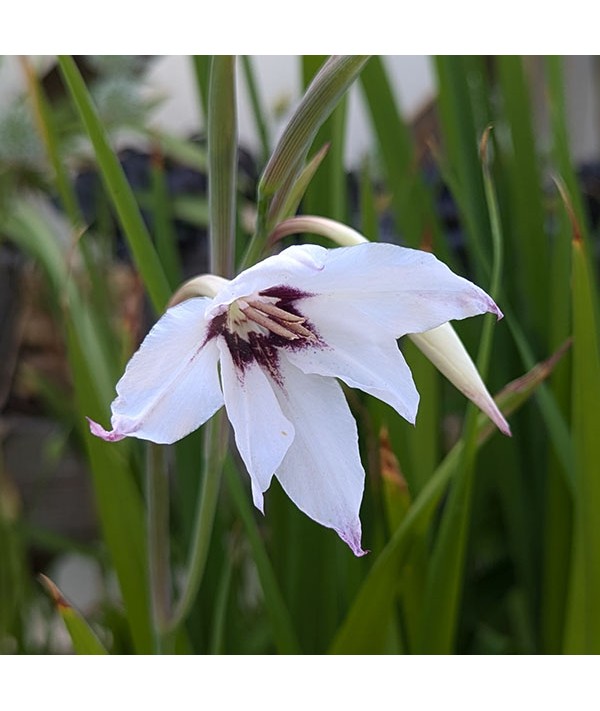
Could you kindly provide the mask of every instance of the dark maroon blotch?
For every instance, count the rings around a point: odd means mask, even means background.
[[[299,350],[308,346],[323,345],[315,328],[309,322],[304,322],[304,326],[314,334],[316,340],[311,342],[304,338],[289,339],[272,332],[266,334],[250,331],[245,338],[234,332],[229,331],[227,327],[227,313],[216,315],[211,321],[207,331],[206,342],[220,335],[224,338],[230,352],[233,362],[241,377],[246,369],[251,363],[255,362],[268,372],[278,384],[283,385],[282,379],[279,367],[279,350],[283,348],[290,350]],[[298,316],[303,316],[295,307],[294,301],[312,296],[312,294],[287,286],[277,286],[261,291],[260,295],[278,299],[276,306]]]

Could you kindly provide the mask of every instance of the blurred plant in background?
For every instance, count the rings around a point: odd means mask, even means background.
[[[600,447],[595,416],[600,392],[597,203],[580,189],[590,185],[590,170],[578,177],[570,155],[565,113],[562,59],[553,56],[542,60],[551,142],[542,148],[537,139],[526,60],[519,57],[436,57],[437,99],[413,130],[401,117],[382,58],[298,58],[305,87],[310,86],[276,145],[272,140],[251,57],[191,57],[208,134],[184,140],[149,127],[156,102],[144,88],[150,57],[65,57],[43,63],[21,59],[29,90],[0,112],[0,554],[0,652],[37,653],[75,650],[81,653],[598,653],[600,626],[593,603],[600,593]],[[360,431],[361,457],[368,474],[361,516],[368,555],[358,561],[336,536],[299,513],[275,481],[266,495],[264,518],[253,509],[246,471],[226,447],[226,422],[217,415],[204,429],[167,448],[131,440],[110,445],[90,436],[84,415],[106,423],[116,381],[133,352],[184,279],[210,270],[228,278],[282,244],[268,241],[275,227],[297,213],[338,219],[370,238],[431,250],[457,272],[492,292],[507,318],[496,327],[489,316],[455,325],[504,413],[511,416],[512,439],[501,437],[406,338],[401,343],[422,399],[414,429],[382,402],[355,390],[345,391]],[[349,86],[358,84],[370,117],[376,151],[355,174],[347,174],[343,161]],[[236,147],[235,81],[246,81],[261,142],[260,156]],[[79,573],[77,589],[59,591],[56,577],[73,563]],[[286,245],[300,240],[335,246],[323,237],[295,235],[281,240]],[[47,594],[35,576],[43,572]]]

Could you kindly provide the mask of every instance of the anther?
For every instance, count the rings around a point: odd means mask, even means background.
[[[267,301],[251,301],[251,305],[261,311],[275,318],[280,321],[302,323],[306,320],[304,317],[293,314]]]
[[[295,340],[301,337],[299,335],[290,329],[298,324],[287,324],[290,328],[284,326],[252,306],[248,306],[243,309],[245,316],[255,322],[272,332],[289,340]]]

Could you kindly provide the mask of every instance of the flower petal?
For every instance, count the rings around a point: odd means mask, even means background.
[[[284,414],[295,423],[295,438],[275,475],[288,495],[301,511],[320,524],[334,529],[358,557],[365,554],[361,546],[361,527],[359,512],[363,494],[365,473],[359,457],[357,428],[340,386],[334,379],[315,375],[306,375],[282,358],[281,367],[283,387],[275,386],[275,392]]]
[[[221,376],[227,414],[234,430],[236,445],[251,478],[254,504],[263,513],[263,492],[268,489],[273,475],[294,439],[295,431],[293,424],[285,417],[274,393],[272,382],[256,362],[247,364],[242,372],[235,367],[228,347],[223,339],[217,339],[221,356]]]
[[[511,436],[510,427],[485,386],[473,362],[460,339],[454,330],[451,324],[447,323],[435,329],[419,334],[413,334],[409,336],[413,341],[431,361],[462,393],[479,407],[496,425],[503,434]]]
[[[179,440],[209,419],[224,403],[219,383],[217,368],[218,351],[215,341],[206,341],[207,326],[204,315],[211,299],[194,297],[168,310],[154,326],[130,361],[116,388],[118,396],[112,404],[112,431],[108,432],[99,425],[90,421],[91,432],[109,441],[115,441],[127,436],[168,444]]]
[[[247,269],[222,288],[214,299],[211,313],[241,297],[247,296],[275,286],[289,286],[295,289],[301,289],[304,282],[310,282],[311,276],[323,269],[323,258],[329,250],[315,245],[303,245],[289,247],[276,255],[269,257]]]
[[[358,388],[389,404],[403,417],[411,423],[415,422],[419,398],[410,370],[393,336],[377,326],[362,319],[358,320],[348,311],[331,311],[328,307],[328,302],[320,297],[313,297],[302,300],[301,313],[314,325],[324,346],[319,343],[301,349],[285,351],[285,356],[303,372],[338,377],[351,387]]]
[[[416,333],[431,329],[453,319],[460,319],[487,312],[502,316],[494,301],[481,289],[467,280],[457,275],[430,253],[385,243],[365,243],[349,247],[327,249],[314,245],[293,246],[243,272],[220,292],[214,300],[215,308],[241,297],[276,286],[287,286],[307,295],[320,295],[329,299],[331,309],[345,309],[384,327],[397,338],[408,333]]]
[[[481,289],[467,280],[457,275],[430,253],[382,243],[366,243],[351,247],[329,250],[324,257],[324,268],[312,277],[313,288],[306,287],[307,291],[329,296],[331,309],[345,309],[354,311],[357,317],[363,317],[391,331],[396,337],[431,329],[453,319],[461,319],[490,311],[501,317],[501,313],[491,298]]]

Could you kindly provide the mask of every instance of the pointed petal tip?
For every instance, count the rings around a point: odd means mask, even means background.
[[[264,517],[264,498],[263,493],[255,484],[253,479],[251,488],[252,492],[253,502],[255,506],[260,512]]]
[[[97,423],[90,418],[86,416],[86,420],[87,420],[90,428],[90,432],[94,435],[106,441],[110,442],[119,441],[126,436],[118,433],[114,431],[108,431],[103,428],[99,423]]]
[[[496,423],[499,429],[504,435],[508,437],[512,437],[512,432],[510,427],[507,421],[502,417],[501,422]]]
[[[504,318],[504,314],[495,302],[486,292],[480,291],[485,297],[486,311],[495,315],[498,321]]]
[[[512,437],[512,433],[509,424],[489,394],[487,393],[485,397],[477,396],[471,398],[474,403],[482,410],[496,426],[503,435],[510,437]]]
[[[495,303],[496,302],[492,302],[493,306],[492,310],[491,310],[496,316],[498,321],[504,318],[504,314],[503,313],[500,309]]]
[[[340,537],[350,548],[356,557],[361,557],[367,555],[370,551],[367,549],[362,549],[361,542],[361,530],[360,521],[355,526],[348,530],[336,531]]]

